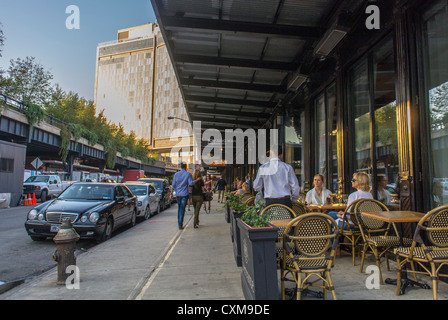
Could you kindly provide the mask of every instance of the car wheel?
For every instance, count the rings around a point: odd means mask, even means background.
[[[41,197],[40,198],[42,203],[47,201],[48,196],[47,195],[47,191],[45,190],[43,190],[41,194]]]
[[[145,212],[144,216],[145,220],[148,220],[151,216],[151,211],[149,205],[148,205],[145,210]]]
[[[113,222],[112,218],[109,217],[106,222],[103,232],[97,239],[97,241],[98,243],[103,242],[111,238],[113,227]]]

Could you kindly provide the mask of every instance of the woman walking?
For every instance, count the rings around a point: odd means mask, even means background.
[[[209,175],[207,175],[206,178],[205,185],[205,189],[207,193],[211,196],[212,195],[213,183],[213,179],[212,181]],[[204,209],[206,212],[207,213],[210,213],[211,207],[211,200],[207,201],[204,200]],[[207,211],[207,202],[208,202],[208,212]]]
[[[203,195],[205,191],[205,185],[200,170],[196,170],[193,174],[193,179],[195,182],[192,188],[192,201],[194,209],[194,228],[198,228],[199,224],[199,213],[204,200]]]

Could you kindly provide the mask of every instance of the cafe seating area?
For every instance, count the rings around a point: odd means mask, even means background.
[[[399,300],[416,299],[448,300],[448,283],[439,280],[448,276],[448,206],[437,208],[426,214],[410,211],[391,210],[379,201],[371,199],[360,199],[351,203],[349,207],[342,203],[319,205],[307,205],[302,202],[294,203],[292,210],[283,205],[271,205],[262,210],[261,214],[270,214],[270,223],[279,229],[275,247],[276,251],[280,298],[285,300],[312,299],[353,299],[353,290],[359,292],[358,299],[384,299],[387,295]],[[332,211],[344,211],[342,222],[333,219],[327,212]],[[415,233],[412,239],[404,233],[403,224],[411,224]]]

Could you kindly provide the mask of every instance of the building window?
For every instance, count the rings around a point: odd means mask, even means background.
[[[2,158],[0,158],[0,172],[14,173],[14,159]]]
[[[423,25],[424,49],[425,65],[424,63],[425,75],[426,99],[428,107],[429,135],[430,161],[429,165],[432,170],[432,187],[431,208],[446,204],[448,197],[448,168],[445,161],[448,157],[448,70],[448,62],[446,56],[446,49],[448,45],[448,33],[447,29],[448,21],[448,7],[446,1],[439,1],[423,14]]]

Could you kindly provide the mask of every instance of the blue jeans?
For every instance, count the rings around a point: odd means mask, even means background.
[[[189,197],[190,196],[177,196],[178,212],[178,226],[181,227],[183,226],[183,222],[184,218],[185,210]]]
[[[335,221],[337,221],[339,229],[341,229],[342,223],[343,221],[341,219],[338,221],[336,220],[340,219],[337,217],[338,212],[334,211],[329,211],[331,212],[327,212],[328,215],[332,217]],[[346,224],[348,223],[344,223],[344,230],[350,230],[348,225]]]

